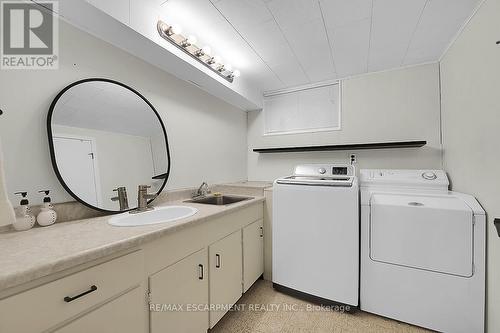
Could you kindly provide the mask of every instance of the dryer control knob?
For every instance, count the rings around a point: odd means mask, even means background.
[[[422,172],[422,177],[427,180],[434,180],[438,177],[437,176],[434,172],[424,172],[423,174]]]
[[[318,172],[321,174],[325,174],[326,173],[326,169],[325,168],[322,168],[318,169]]]

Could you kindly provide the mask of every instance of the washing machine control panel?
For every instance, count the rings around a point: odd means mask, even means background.
[[[433,172],[431,171],[427,171],[429,172],[424,172],[422,173],[422,177],[427,180],[435,180],[437,179],[437,175]]]
[[[334,167],[336,166],[332,167],[332,174],[335,175],[348,175],[348,168],[346,167]]]
[[[355,168],[353,165],[345,164],[305,164],[299,165],[295,168],[294,176],[328,176],[330,177],[335,176],[348,176],[352,177],[356,175]]]
[[[400,186],[420,188],[418,187],[442,189],[446,191],[448,189],[449,183],[446,173],[442,170],[407,170],[403,169],[399,170],[395,169],[362,169],[360,173],[361,184],[379,186]]]

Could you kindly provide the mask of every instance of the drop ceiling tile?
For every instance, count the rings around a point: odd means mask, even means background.
[[[236,9],[231,6],[237,6],[237,2],[230,0],[222,0],[215,5],[257,53],[284,85],[288,86],[297,82],[307,82],[307,78],[304,73],[300,68],[298,61],[294,58],[292,50],[277,24],[273,18],[270,11],[263,4],[263,7],[269,15],[265,17],[271,18],[258,24],[249,24],[239,19],[238,15],[235,15]],[[224,5],[219,7],[219,3],[224,3]]]
[[[439,50],[444,50],[446,43],[432,42],[420,48],[413,48],[409,49],[407,54],[404,60],[403,65],[410,65],[419,64],[438,61],[442,52]]]
[[[337,27],[336,28],[328,27],[328,32],[332,46],[336,70],[339,77],[345,77],[366,72],[367,70],[368,54],[370,33],[371,19],[367,17],[366,19]]]
[[[342,26],[366,19],[371,18],[372,4],[374,0],[320,0],[321,8],[325,17],[325,22],[327,26],[333,28]]]
[[[284,83],[272,72],[266,68],[264,68],[257,73],[255,73],[249,77],[247,81],[249,85],[254,87],[258,87],[260,91],[274,90],[279,89],[284,86]]]
[[[329,46],[319,6],[317,1],[309,0],[272,0],[267,4],[283,34],[293,51],[293,56],[297,59],[301,67],[294,70],[304,70],[310,82],[322,81],[335,78],[336,76]]]
[[[327,80],[336,78],[336,75],[330,48],[326,34],[324,25],[322,19],[317,19],[306,24],[291,26],[283,30],[285,36],[290,44],[297,59],[306,73],[311,82]]]
[[[274,19],[264,3],[259,0],[221,0],[216,2],[212,2],[230,21],[230,22],[237,27],[242,27],[246,26],[249,27],[269,21]]]
[[[480,1],[478,0],[430,0],[426,6],[419,24],[412,40],[405,59],[404,64],[412,64],[435,60],[439,59],[445,49],[471,14]]]
[[[399,67],[403,62],[407,50],[420,18],[427,0],[374,0],[369,57],[368,70],[373,71]]]
[[[283,60],[291,56],[291,49],[281,31],[274,20],[272,20],[252,27],[239,27],[238,29],[241,35],[246,39],[265,62],[271,65],[283,62]]]
[[[309,80],[305,73],[299,68],[297,63],[295,59],[291,59],[280,64],[275,64],[271,66],[271,68],[281,80],[283,82],[284,86],[280,88],[302,85],[309,83]]]
[[[318,1],[316,0],[272,0],[267,3],[268,8],[282,29],[286,29],[293,25],[302,25],[315,20],[321,19],[321,13]]]

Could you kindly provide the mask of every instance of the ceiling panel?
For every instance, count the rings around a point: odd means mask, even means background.
[[[351,24],[354,22],[360,21],[371,18],[372,5],[373,1],[371,0],[320,0],[321,7],[325,18],[325,23],[330,29]]]
[[[271,0],[266,3],[268,8],[282,29],[286,29],[296,25],[304,26],[309,22],[321,19],[321,12],[320,12],[318,0]]]
[[[406,65],[437,61],[480,0],[169,0],[163,3],[164,12],[171,22],[178,23],[198,35],[201,44],[208,43],[225,60],[240,68],[246,80],[264,90],[278,89],[346,77],[369,72],[393,69]]]
[[[330,38],[333,41],[332,46],[334,58],[338,76],[341,77],[345,77],[367,72],[368,58],[368,54],[370,39],[370,33],[371,19],[369,18],[363,20],[340,26],[333,29],[329,28],[328,31]]]
[[[369,71],[375,71],[399,67],[403,63],[408,47],[416,29],[427,0],[374,0],[373,5],[373,11],[368,68]]]
[[[247,42],[259,55],[281,82],[283,87],[298,85],[308,83],[309,79],[301,69],[299,62],[293,56],[292,50],[281,30],[277,24],[271,12],[262,1],[221,0],[214,4],[217,8],[242,36]],[[242,12],[254,13],[258,16],[251,19],[245,15],[241,15]]]
[[[434,61],[440,57],[459,30],[478,4],[480,0],[430,0],[427,4],[422,15],[420,22],[416,30],[404,61],[405,65]]]
[[[218,55],[227,63],[240,70],[244,79],[251,85],[265,90],[283,84],[269,68],[261,58],[234,29],[211,3],[209,0],[168,0],[159,7],[159,12],[160,18],[171,24],[179,24],[183,29],[183,34],[187,35],[192,34],[198,36],[198,46],[210,45],[214,55]],[[269,13],[266,18],[265,12],[260,12],[253,6],[254,15],[251,22],[263,22],[273,18]],[[238,4],[240,0],[235,0]]]
[[[267,5],[277,23],[293,51],[293,54],[299,62],[302,70],[304,70],[310,82],[316,82],[335,78],[336,76],[333,60],[320,9],[319,4],[317,0],[271,0]]]
[[[265,5],[261,0],[221,0],[217,1],[211,0],[212,4],[218,8],[230,21],[233,24],[239,27],[250,27],[272,20],[273,18],[271,14]]]
[[[336,78],[336,74],[330,48],[328,43],[324,25],[322,20],[316,20],[302,26],[293,26],[283,31],[292,48],[294,53],[311,82],[315,82],[332,79]]]
[[[279,64],[275,64],[270,67],[276,75],[280,78],[283,84],[280,88],[292,87],[307,84],[310,82],[309,78],[306,76],[304,71],[298,66],[298,62],[293,58],[292,58],[287,61],[286,60]]]
[[[336,71],[339,77],[345,77],[366,72],[368,63],[368,54],[370,39],[372,0],[353,0],[349,1],[339,0],[322,0],[320,2],[333,54]]]

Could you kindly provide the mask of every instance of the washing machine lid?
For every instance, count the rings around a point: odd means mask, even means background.
[[[370,258],[375,261],[447,274],[469,277],[473,275],[473,210],[462,200],[452,195],[421,195],[389,194],[374,194],[371,198],[370,231]]]
[[[406,170],[384,169],[362,169],[360,172],[360,186],[367,187],[383,187],[387,188],[394,187],[401,187],[417,189],[433,189],[447,191],[449,184],[448,178],[446,174],[443,170]]]

